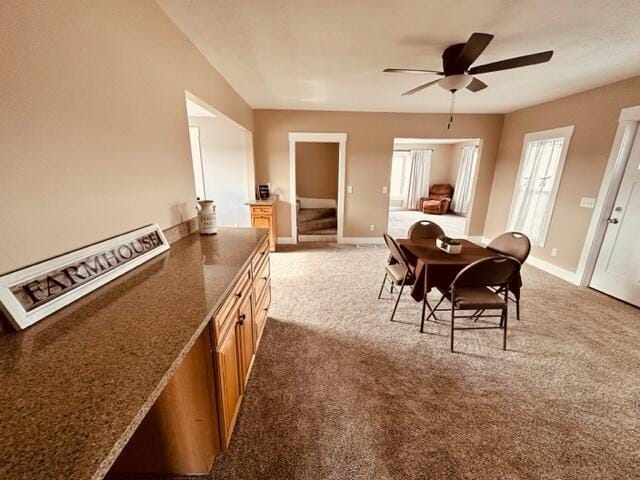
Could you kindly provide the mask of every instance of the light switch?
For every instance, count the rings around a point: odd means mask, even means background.
[[[382,194],[387,194],[388,189],[386,185],[382,187]]]
[[[580,203],[580,207],[585,208],[593,209],[595,206],[596,198],[590,197],[582,197]]]
[[[347,188],[347,193],[353,193],[353,189],[352,185],[348,185]]]

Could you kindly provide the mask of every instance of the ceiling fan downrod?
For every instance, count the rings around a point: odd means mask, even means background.
[[[450,129],[454,119],[454,115],[455,97],[456,90],[452,88],[451,92],[452,96],[451,95],[450,114],[449,122],[447,128],[449,131]]]

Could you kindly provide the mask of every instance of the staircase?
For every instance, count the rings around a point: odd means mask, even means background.
[[[337,228],[337,214],[335,208],[301,208],[297,215],[298,235],[335,235]]]

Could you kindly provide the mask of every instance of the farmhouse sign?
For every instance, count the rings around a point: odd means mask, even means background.
[[[63,307],[169,249],[169,245],[158,225],[150,225],[103,241],[7,274],[0,277],[0,307],[11,323],[18,329],[24,329]]]

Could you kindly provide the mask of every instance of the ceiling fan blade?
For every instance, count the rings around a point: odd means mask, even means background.
[[[398,73],[421,74],[430,74],[428,73],[443,75],[443,72],[432,70],[409,69],[408,69],[387,68],[383,70],[383,72],[388,73]]]
[[[410,95],[411,95],[417,92],[435,84],[439,82],[441,80],[439,79],[438,79],[418,86],[402,94],[403,96]]]
[[[455,62],[455,64],[460,71],[465,71],[480,55],[485,49],[494,37],[493,35],[484,33],[473,33],[459,54]]]
[[[488,64],[482,65],[469,69],[469,73],[473,75],[492,72],[538,64],[547,62],[552,58],[554,51],[546,51],[533,54],[508,59]]]
[[[471,91],[473,92],[477,92],[486,88],[487,88],[487,85],[483,82],[477,78],[473,78],[471,82],[466,88]]]

